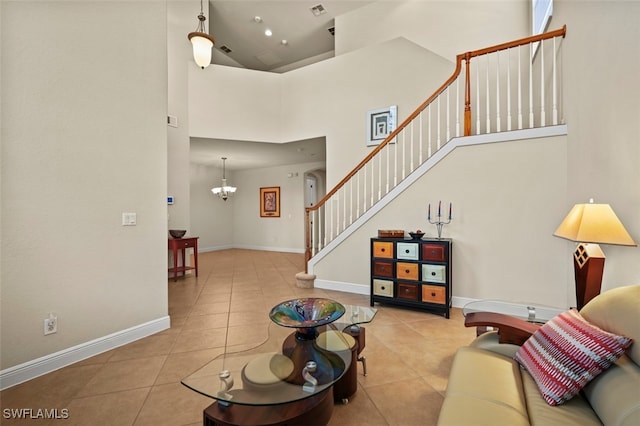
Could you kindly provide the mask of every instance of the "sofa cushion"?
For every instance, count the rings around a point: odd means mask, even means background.
[[[590,323],[610,332],[629,337],[636,342],[640,342],[640,285],[632,285],[608,290],[594,298],[580,310],[580,314]],[[640,365],[640,344],[633,344],[626,353],[636,364]]]
[[[502,424],[508,424],[514,426],[529,424],[525,401],[522,390],[522,385],[519,366],[513,359],[481,349],[469,347],[463,347],[458,350],[453,361],[446,393],[446,397],[440,412],[438,424],[442,426],[470,424],[479,425],[495,425],[498,418]]]
[[[602,422],[594,412],[587,400],[580,395],[576,396],[562,405],[552,406],[546,402],[539,391],[533,378],[523,368],[522,373],[522,379],[529,418],[531,425],[558,426],[574,425],[587,426],[591,426],[602,425]]]
[[[551,405],[558,405],[567,401],[577,394],[586,384],[616,361],[632,343],[631,339],[608,332],[586,321],[577,311],[572,309],[557,316],[545,324],[526,341],[514,357],[532,376],[547,403]]]

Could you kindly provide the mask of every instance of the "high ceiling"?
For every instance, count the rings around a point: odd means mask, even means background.
[[[334,37],[328,29],[334,27],[334,18],[370,3],[370,0],[325,0],[321,1],[293,0],[210,0],[209,32],[215,40],[216,58],[227,57],[246,68],[262,71],[272,71],[320,55],[332,56],[334,48]],[[282,144],[245,141],[191,138],[190,159],[192,163],[222,167],[222,157],[227,157],[226,168],[232,170],[278,166],[308,162],[325,161],[325,138],[318,138]],[[264,32],[268,27],[273,33],[270,38]],[[222,53],[223,46],[231,49],[231,53]],[[323,11],[317,17],[312,9]],[[282,40],[288,41],[283,45]]]
[[[225,47],[231,50],[227,56],[249,69],[269,71],[315,56],[334,51],[334,37],[329,30],[334,27],[334,18],[370,3],[365,0],[210,0],[210,16],[209,31],[215,40],[215,49],[222,52]],[[273,32],[271,36],[264,35],[267,28]]]

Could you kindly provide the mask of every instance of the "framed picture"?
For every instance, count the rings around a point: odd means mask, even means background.
[[[264,187],[260,189],[260,217],[280,217],[280,187]]]
[[[397,116],[397,106],[391,106],[383,108],[367,111],[367,146],[374,146],[379,144],[385,140],[396,128]]]

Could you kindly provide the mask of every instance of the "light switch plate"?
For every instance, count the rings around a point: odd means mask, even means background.
[[[137,217],[136,213],[122,213],[122,225],[125,226],[135,226],[137,223]]]

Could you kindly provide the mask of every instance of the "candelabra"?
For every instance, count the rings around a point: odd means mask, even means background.
[[[435,224],[437,228],[438,239],[442,239],[442,230],[444,225],[451,223],[452,217],[452,203],[450,203],[449,208],[448,221],[442,221],[441,208],[441,201],[439,201],[438,206],[437,215],[437,219],[433,221],[431,219],[431,214],[430,203],[428,206],[428,215],[427,219],[430,224]]]

